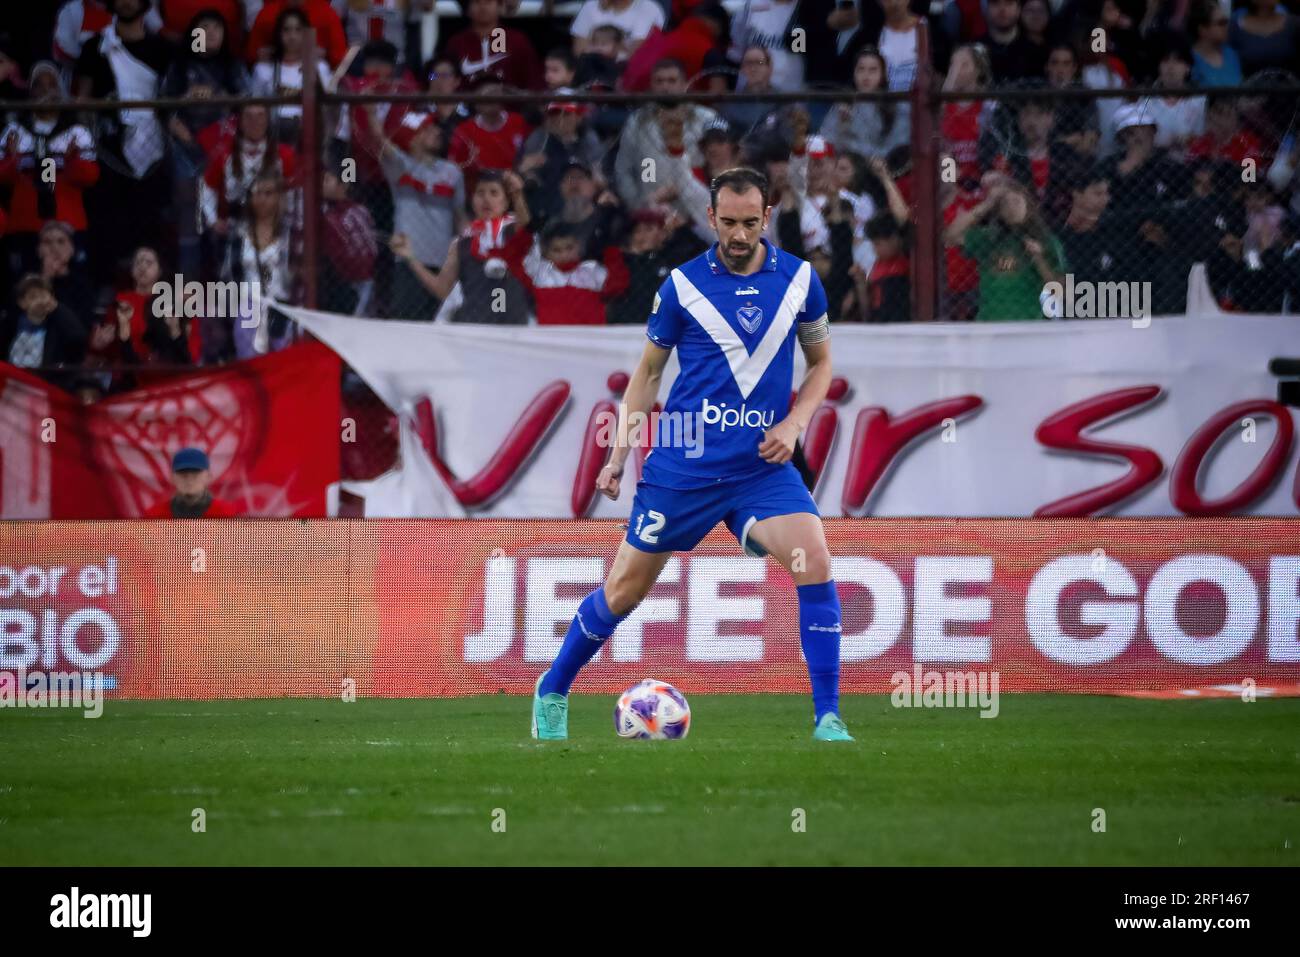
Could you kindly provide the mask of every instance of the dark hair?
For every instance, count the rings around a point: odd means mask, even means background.
[[[680,73],[683,78],[687,77],[687,70],[681,61],[677,59],[669,57],[664,57],[655,62],[651,71],[652,74],[665,69],[674,69]]]
[[[1109,185],[1110,179],[1101,163],[1087,163],[1072,171],[1068,180],[1071,193],[1084,191],[1097,182],[1105,182]]]
[[[872,217],[865,225],[864,231],[867,240],[877,240],[895,238],[901,238],[902,234],[901,227],[893,215],[887,212],[882,212]]]
[[[623,43],[627,35],[623,29],[612,23],[606,23],[596,26],[591,33],[591,39],[595,39],[597,33],[605,33],[611,35],[616,43]]]
[[[763,208],[769,206],[769,185],[767,177],[762,173],[750,167],[737,167],[724,171],[713,178],[710,187],[710,196],[711,204],[716,210],[718,195],[721,189],[726,188],[737,193],[743,193],[754,187],[760,191]]]
[[[854,71],[859,62],[865,58],[870,57],[876,59],[880,65],[882,77],[880,90],[888,90],[888,63],[875,45],[868,44],[859,49],[854,60]],[[898,113],[898,104],[893,101],[885,101],[875,104],[882,120],[882,138],[888,139],[893,132]]]
[[[1190,67],[1193,63],[1192,51],[1189,42],[1182,33],[1170,29],[1160,34],[1157,40],[1156,47],[1158,51],[1157,63],[1161,62],[1171,56],[1175,56]]]
[[[21,302],[24,296],[34,288],[39,288],[53,295],[53,287],[51,282],[42,275],[35,273],[30,273],[25,275],[20,279],[15,288],[15,301]]]
[[[434,56],[426,62],[423,69],[426,81],[432,80],[435,71],[438,64],[443,63],[450,65],[454,74],[459,79],[462,75],[458,62],[451,56],[444,54],[438,56]]]
[[[501,170],[493,169],[484,169],[480,171],[475,183],[475,188],[486,183],[496,183],[505,188],[505,182],[503,174]]]
[[[540,238],[544,249],[553,241],[559,239],[568,239],[575,240],[579,239],[579,233],[576,225],[559,219],[552,219],[541,229]]]
[[[1200,30],[1209,26],[1220,11],[1218,3],[1213,0],[1199,0],[1199,2],[1194,2],[1188,12],[1187,23],[1188,32],[1191,40],[1195,41],[1199,39]]]
[[[272,36],[273,54],[273,61],[279,63],[283,58],[285,52],[282,39],[282,31],[288,19],[297,17],[304,29],[311,29],[311,23],[301,8],[291,7],[285,7],[276,19]]]
[[[570,48],[558,46],[549,50],[546,54],[544,59],[549,60],[557,60],[563,63],[566,69],[572,72],[576,69],[576,60]]]

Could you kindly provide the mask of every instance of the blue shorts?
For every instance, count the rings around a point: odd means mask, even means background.
[[[767,553],[747,536],[754,523],[774,516],[798,513],[821,514],[794,464],[787,463],[752,477],[719,481],[700,488],[680,489],[648,481],[644,475],[637,486],[630,514],[626,541],[637,549],[647,552],[691,551],[719,522],[725,522],[746,554],[760,558]]]

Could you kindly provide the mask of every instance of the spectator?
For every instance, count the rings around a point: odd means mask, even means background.
[[[998,154],[992,165],[995,170],[1008,175],[1032,191],[1039,200],[1045,195],[1051,175],[1051,135],[1055,121],[1055,111],[1051,100],[1034,98],[1022,101],[1016,110],[1016,125],[1010,151]]]
[[[95,305],[95,292],[82,263],[77,262],[74,230],[69,224],[56,220],[49,220],[41,227],[37,250],[41,276],[51,283],[51,289],[61,305],[69,311],[88,332],[92,328]]]
[[[1044,76],[1048,51],[1046,43],[1036,44],[1026,35],[1020,24],[1021,12],[1021,0],[988,0],[985,15],[988,27],[988,34],[984,42],[987,47],[993,83],[998,83]]]
[[[487,323],[521,325],[529,321],[530,297],[507,267],[507,258],[524,254],[533,238],[526,228],[530,220],[522,182],[515,173],[490,170],[480,176],[473,193],[472,208],[476,218],[451,247],[446,260],[436,274],[414,258],[408,239],[400,233],[393,236],[391,250],[416,276],[427,291],[443,302],[435,321]]]
[[[143,245],[158,246],[162,239],[162,209],[170,190],[165,134],[155,111],[123,109],[100,130],[98,158],[101,164],[101,179],[87,195],[93,262],[102,279],[108,279],[123,251]],[[114,22],[86,43],[75,67],[77,96],[101,99],[133,100],[157,98],[162,78],[176,57],[171,43],[147,29],[148,0],[113,0]]]
[[[213,9],[205,9],[195,16],[186,29],[187,38],[199,32],[203,39],[200,50],[195,51],[192,41],[179,46],[179,54],[164,78],[161,91],[165,98],[184,98],[197,102],[174,113],[169,120],[169,129],[175,141],[175,171],[179,180],[192,179],[206,169],[208,158],[217,147],[228,110],[202,104],[208,97],[242,95],[249,89],[249,79],[245,67],[232,53],[228,23]]]
[[[693,171],[701,183],[707,186],[713,178],[724,171],[742,165],[739,145],[730,130],[721,126],[707,128],[698,143],[703,165]]]
[[[797,21],[799,0],[745,0],[743,7],[731,24],[731,41],[730,56],[733,61],[740,61],[747,50],[755,47],[767,49],[771,60],[770,83],[773,88],[783,91],[797,91],[803,87],[805,55],[791,49],[791,35]],[[743,72],[736,91],[745,92]]]
[[[442,56],[431,61],[426,72],[428,92],[432,94],[450,95],[458,92],[461,85],[461,75],[458,65],[452,57]],[[432,104],[432,110],[444,132],[444,141],[450,143],[456,127],[469,118],[471,114],[464,104],[451,101]]]
[[[255,314],[233,317],[230,332],[235,356],[241,360],[283,348],[294,338],[294,329],[288,319],[278,312],[271,314],[266,304],[271,300],[292,304],[301,301],[298,262],[301,251],[301,237],[286,210],[285,183],[274,170],[258,174],[249,192],[248,202],[230,231],[221,272],[222,281],[239,283],[241,289],[255,288],[259,295],[253,298]]]
[[[301,97],[304,82],[303,61],[310,23],[302,9],[286,7],[276,19],[271,59],[256,63],[252,77],[252,93],[259,96]],[[279,141],[296,147],[299,141],[302,119],[302,107],[298,105],[275,106],[273,119],[276,137]],[[330,83],[330,74],[324,63],[318,60],[316,65],[320,88],[325,89]]]
[[[266,62],[272,60],[279,37],[280,19],[287,9],[299,10],[305,17],[308,25],[315,29],[316,45],[323,50],[330,66],[337,67],[342,61],[348,49],[347,40],[340,18],[328,0],[265,0],[251,27],[246,47],[246,55],[249,63]]]
[[[1169,95],[1143,98],[1138,107],[1155,120],[1157,129],[1155,144],[1157,148],[1169,150],[1176,160],[1183,157],[1191,140],[1204,132],[1206,102],[1204,96],[1186,96]],[[1186,90],[1192,64],[1190,49],[1180,35],[1170,34],[1163,38],[1163,49],[1158,62],[1158,75],[1155,85],[1172,93]]]
[[[1045,65],[1052,46],[1051,13],[1048,0],[1021,0],[1019,27],[1027,49],[1032,51],[1033,63]],[[1040,79],[1043,75],[1043,69],[1038,72],[1029,74],[1026,79]]]
[[[891,149],[910,142],[910,107],[907,103],[858,101],[852,104],[841,103],[831,107],[821,128],[821,135],[841,153],[854,152],[867,157],[884,157]],[[853,72],[854,87],[858,93],[869,94],[883,89],[887,67],[884,59],[875,47],[865,47],[858,53]]]
[[[604,249],[614,243],[615,238],[623,232],[623,212],[615,195],[596,179],[591,168],[577,158],[570,161],[559,181],[560,206],[545,222],[558,221],[571,226],[580,243],[580,259],[599,259]]]
[[[773,210],[763,236],[770,242],[801,258],[810,260],[819,253],[829,254],[831,247],[830,232],[823,216],[807,193],[807,134],[810,118],[806,112],[799,110],[792,114],[794,134],[790,152],[778,152],[768,156],[765,163],[769,186],[769,201]]]
[[[1058,117],[1053,130],[1053,141],[1050,148],[1049,177],[1043,200],[1043,211],[1053,228],[1069,215],[1073,202],[1073,192],[1080,177],[1090,175],[1098,160],[1098,148],[1100,133],[1096,125],[1096,116],[1077,111],[1062,111],[1058,105]]]
[[[237,126],[233,138],[219,147],[210,160],[201,185],[201,207],[203,222],[220,236],[227,235],[229,221],[242,215],[252,183],[261,175],[275,175],[287,181],[292,180],[297,171],[297,156],[291,148],[278,143],[271,131],[268,108],[260,105],[244,105],[238,112]]]
[[[1076,283],[1084,282],[1097,283],[1117,281],[1133,270],[1133,239],[1131,225],[1116,217],[1106,215],[1110,200],[1110,185],[1103,167],[1094,165],[1079,172],[1070,185],[1071,206],[1065,221],[1058,234],[1068,268]]]
[[[944,251],[944,271],[941,308],[942,314],[952,321],[968,321],[974,319],[979,303],[979,265],[977,261],[965,255],[960,245],[948,245]],[[962,214],[976,207],[984,198],[978,182],[952,182],[940,179],[940,202],[943,212],[943,225],[946,230]]]
[[[887,79],[888,89],[893,91],[910,90],[914,83],[919,61],[918,50],[918,26],[921,19],[911,12],[907,0],[877,0],[884,13],[884,22],[875,45],[887,65]]]
[[[769,50],[760,46],[751,46],[745,50],[740,60],[740,81],[738,85],[747,94],[760,94],[774,91],[771,81],[772,73],[772,58]],[[755,101],[751,102],[725,102],[720,105],[719,113],[734,130],[743,138],[763,125],[766,118],[773,115],[775,108],[774,104]]]
[[[118,361],[127,365],[185,365],[198,362],[201,352],[197,323],[193,325],[187,317],[176,314],[170,294],[156,296],[154,291],[162,273],[157,251],[142,247],[135,253],[132,269],[132,290],[118,293],[113,305]]]
[[[956,165],[958,179],[969,182],[978,181],[981,176],[979,143],[995,107],[995,102],[981,99],[960,100],[943,103],[940,121],[940,132],[945,150]],[[986,89],[991,77],[988,59],[982,45],[965,45],[957,48],[952,55],[943,85],[944,92],[979,93]]]
[[[1021,186],[999,182],[991,188],[983,201],[957,216],[944,234],[945,244],[962,244],[964,253],[977,261],[979,270],[979,310],[976,318],[981,321],[1022,321],[1044,319],[1044,285],[1061,281],[1064,263],[1059,241],[1048,231],[1037,211],[1035,202]]]
[[[159,502],[144,512],[143,517],[149,519],[168,519],[225,518],[236,517],[240,514],[237,507],[232,503],[214,498],[210,488],[212,480],[208,456],[200,449],[192,447],[179,449],[173,456],[171,478],[175,491],[172,496]]]
[[[86,44],[112,23],[111,0],[66,0],[58,11],[53,35],[52,54],[55,62],[70,74]],[[145,26],[149,32],[158,32],[164,24],[156,11],[150,9],[145,15]]]
[[[520,114],[507,111],[499,101],[479,101],[474,104],[474,114],[471,119],[457,126],[452,136],[448,156],[463,172],[467,188],[472,190],[481,171],[488,170],[504,171],[514,168],[521,148],[530,131],[526,122]],[[504,92],[500,79],[490,74],[480,72],[472,78],[474,91],[483,95]],[[501,0],[485,0],[496,4]],[[472,0],[477,5],[484,0]]]
[[[720,3],[704,2],[697,6],[673,29],[665,33],[654,31],[628,60],[621,82],[626,90],[642,93],[648,86],[653,88],[655,75],[664,61],[671,60],[680,64],[683,74],[682,89],[687,89],[687,81],[706,71],[728,68],[732,65],[725,55],[730,35],[730,17]],[[715,73],[708,86],[714,91],[725,92],[726,85],[724,77]]]
[[[589,170],[598,165],[605,151],[594,133],[583,126],[583,105],[572,102],[556,101],[548,104],[542,126],[530,133],[522,148],[518,171],[524,180],[530,209],[543,224],[561,208],[560,182],[573,161]],[[574,91],[562,88],[556,93],[569,96]]]
[[[873,248],[874,261],[867,279],[867,303],[866,318],[873,322],[906,322],[912,319],[911,300],[910,265],[904,228],[892,214],[882,212],[867,223],[865,233]]]
[[[707,245],[694,234],[686,220],[676,214],[668,215],[656,208],[645,208],[632,213],[630,230],[623,252],[623,259],[629,274],[627,291],[609,301],[606,310],[608,324],[644,324],[649,316],[656,292],[671,270],[704,251]]]
[[[543,228],[537,241],[524,256],[509,256],[507,261],[514,276],[531,294],[535,303],[537,324],[542,325],[602,325],[606,323],[605,303],[625,293],[628,283],[628,274],[619,247],[606,245],[601,261],[582,258],[583,240],[573,225],[557,220],[549,223]]]
[[[1230,162],[1240,170],[1250,160],[1256,169],[1263,163],[1263,147],[1258,137],[1251,131],[1243,127],[1235,97],[1220,95],[1209,97],[1205,115],[1205,132],[1191,141],[1188,147],[1188,154],[1193,157],[1212,157]]]
[[[1297,61],[1300,57],[1300,18],[1278,9],[1278,0],[1247,0],[1246,6],[1239,11],[1229,27],[1228,42],[1238,55],[1244,76],[1249,77],[1265,69],[1285,70],[1293,73],[1297,71]]]
[[[804,31],[805,46],[804,83],[810,87],[823,84],[843,85],[851,73],[854,65],[848,60],[867,37],[863,37],[863,18],[858,8],[860,0],[799,0],[795,26]],[[880,14],[874,0],[861,0],[862,4],[870,7],[873,13]]]
[[[1230,19],[1228,15],[1216,0],[1198,0],[1194,5],[1189,24],[1193,39],[1191,82],[1196,87],[1236,86],[1242,83],[1242,66],[1236,51],[1228,43]]]
[[[434,6],[433,0],[347,0],[341,6],[336,2],[349,48],[378,43],[388,44],[395,52],[395,63],[405,73],[408,25],[415,21]],[[420,63],[419,59],[412,61],[417,71]]]
[[[1173,162],[1155,145],[1156,129],[1154,119],[1137,105],[1127,104],[1116,113],[1116,134],[1121,146],[1121,152],[1106,161],[1106,176],[1111,185],[1111,201],[1115,207],[1141,219],[1181,197],[1185,175],[1179,165]]]
[[[1121,89],[1129,85],[1129,76],[1123,62],[1111,52],[1097,52],[1094,48],[1089,34],[1081,29],[1075,36],[1074,48],[1081,64],[1080,75],[1083,85],[1089,89],[1098,90]],[[1123,102],[1118,98],[1110,97],[1097,100],[1096,104],[1099,120],[1100,139],[1099,152],[1103,157],[1112,153],[1115,147],[1115,114]]]
[[[467,13],[469,26],[449,38],[444,48],[444,55],[456,58],[461,74],[468,83],[478,74],[488,72],[494,74],[509,87],[524,90],[538,90],[544,88],[540,61],[527,35],[517,30],[502,25],[503,0],[468,0]]]
[[[674,158],[665,142],[663,126],[667,123],[682,128],[680,148],[690,167],[702,166],[699,143],[705,129],[723,122],[712,109],[696,104],[668,104],[662,100],[659,104],[642,107],[633,113],[624,129],[615,162],[615,180],[617,193],[627,207],[636,208],[646,205],[659,185],[657,167],[672,167]],[[686,91],[686,72],[679,62],[668,60],[656,65],[651,81],[653,92],[664,97]]]
[[[404,150],[386,138],[383,143],[382,162],[392,193],[395,212],[394,231],[407,237],[411,255],[434,273],[446,259],[451,245],[463,225],[465,202],[465,184],[460,169],[442,156],[445,151],[441,130],[433,114],[408,114],[407,120],[412,128]],[[432,320],[439,304],[408,270],[396,270],[394,277],[390,315],[411,320]]]
[[[591,42],[592,32],[597,27],[611,25],[621,29],[624,39],[624,58],[638,47],[653,30],[663,30],[665,23],[664,8],[655,0],[584,0],[570,27],[574,56],[580,56],[587,52]]]
[[[588,47],[576,61],[575,84],[584,87],[597,87],[612,91],[621,81],[627,55],[624,35],[621,29],[609,23],[593,29]]]
[[[29,274],[21,279],[17,285],[15,295],[18,311],[9,323],[0,328],[0,355],[11,365],[34,370],[45,380],[67,389],[74,381],[75,373],[63,370],[75,368],[83,360],[87,339],[87,329],[63,306],[58,303],[50,281],[39,275]]]
[[[555,91],[559,89],[569,89],[577,85],[577,58],[571,50],[565,47],[556,47],[547,52],[543,62],[543,80],[547,91]]]
[[[370,213],[362,204],[349,198],[347,187],[336,173],[328,170],[323,173],[322,190],[322,256],[318,273],[318,301],[322,309],[345,314],[365,315],[370,298],[370,286],[378,254],[375,225]]]
[[[1083,88],[1080,60],[1073,44],[1062,41],[1053,44],[1049,49],[1045,70],[1048,86],[1053,89],[1074,90]],[[1073,130],[1090,129],[1100,131],[1101,126],[1097,101],[1075,97],[1063,98],[1055,102],[1057,125]]]
[[[1185,308],[1187,277],[1190,261],[1185,257],[1190,244],[1174,242],[1171,232],[1178,222],[1177,206],[1184,201],[1187,190],[1187,170],[1155,145],[1156,124],[1138,105],[1130,104],[1116,112],[1116,125],[1123,152],[1105,162],[1104,171],[1111,184],[1111,204],[1121,217],[1116,227],[1132,238],[1130,259],[1142,269],[1142,278],[1152,284],[1152,308],[1156,315],[1180,312]]]
[[[84,253],[88,223],[82,194],[96,183],[100,175],[93,138],[87,128],[76,121],[74,113],[41,109],[44,104],[66,100],[57,68],[47,60],[33,65],[29,85],[33,112],[17,115],[0,136],[0,182],[11,190],[8,206],[7,243],[12,274],[20,275],[36,268],[37,234],[46,223],[56,220],[69,224],[74,230],[76,244]]]
[[[159,0],[158,11],[162,19],[161,34],[183,51],[193,49],[195,36],[196,22],[207,19],[220,21],[224,34],[219,42],[213,45],[211,34],[206,37],[205,48],[211,51],[223,46],[234,57],[242,60],[245,33],[240,0]]]

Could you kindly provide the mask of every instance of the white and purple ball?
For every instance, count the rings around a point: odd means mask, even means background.
[[[689,706],[683,694],[668,683],[653,679],[645,679],[626,691],[618,698],[614,710],[614,724],[616,732],[620,737],[636,739],[683,739],[689,731],[691,715]]]

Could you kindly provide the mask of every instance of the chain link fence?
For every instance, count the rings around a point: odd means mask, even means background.
[[[832,322],[1009,321],[1060,318],[1133,319],[1188,311],[1188,295],[1228,311],[1290,313],[1300,310],[1300,164],[1295,135],[1300,85],[1291,74],[1271,70],[1229,89],[1093,90],[1067,78],[1058,85],[993,89],[962,73],[960,48],[946,77],[920,77],[913,92],[719,95],[688,82],[654,94],[620,95],[584,90],[548,95],[511,94],[489,80],[464,95],[369,86],[299,97],[177,99],[131,103],[48,100],[8,110],[0,146],[0,188],[8,221],[4,240],[6,360],[31,367],[90,400],[189,368],[255,356],[294,342],[298,331],[264,302],[273,299],[371,319],[516,324],[642,324],[667,273],[710,244],[708,181],[719,171],[743,163],[764,171],[772,187],[768,240],[812,262],[827,292]],[[397,423],[356,374],[346,370],[339,387],[365,441],[342,448],[345,478],[371,478],[395,464]],[[58,306],[38,349],[21,322],[45,286]],[[259,288],[261,302],[213,297],[213,287]]]

